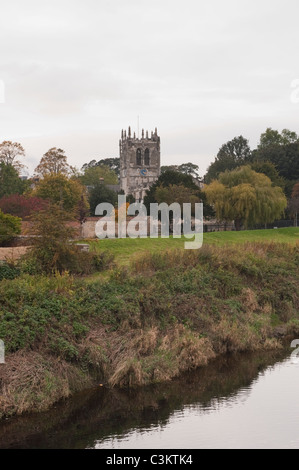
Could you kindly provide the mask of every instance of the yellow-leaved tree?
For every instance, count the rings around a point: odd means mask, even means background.
[[[273,185],[270,179],[264,174],[255,172],[248,166],[243,166],[231,171],[227,171],[219,175],[218,179],[213,181],[204,188],[207,198],[207,202],[213,206],[218,220],[229,221],[234,220],[236,230],[240,230],[243,225],[246,228],[261,223],[270,223],[281,217],[282,214],[287,205],[287,200],[281,188]]]

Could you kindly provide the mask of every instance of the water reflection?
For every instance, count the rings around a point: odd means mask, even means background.
[[[105,448],[109,449],[124,448],[136,449],[141,448],[180,448],[279,447],[296,447],[299,443],[299,437],[297,393],[299,382],[299,366],[284,360],[288,351],[279,351],[270,353],[239,355],[223,358],[206,367],[192,373],[187,374],[168,384],[161,384],[129,391],[110,389],[92,390],[60,404],[52,411],[41,415],[18,418],[0,425],[0,448]]]

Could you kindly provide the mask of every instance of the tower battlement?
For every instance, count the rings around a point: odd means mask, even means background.
[[[145,140],[149,140],[157,142],[160,139],[157,133],[157,128],[155,128],[155,132],[151,131],[151,135],[149,137],[149,132],[142,129],[141,136],[141,138],[137,137],[136,138],[136,133],[134,132],[132,137],[131,129],[129,126],[127,134],[126,130],[122,130],[121,135],[121,142],[127,140],[131,140],[138,141],[141,143]]]
[[[142,129],[141,138],[137,137],[135,131],[132,136],[131,128],[129,126],[128,131],[122,129],[121,138],[119,142],[120,148],[120,178],[121,188],[127,195],[132,194],[136,200],[143,200],[146,191],[158,178],[160,174],[160,138],[158,135],[157,128],[149,134],[149,132]]]

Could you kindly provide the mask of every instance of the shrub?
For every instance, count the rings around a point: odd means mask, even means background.
[[[75,249],[74,245],[71,241],[74,237],[75,233],[75,229],[67,224],[73,218],[56,204],[50,204],[47,210],[43,210],[31,216],[32,226],[30,230],[32,246],[27,255],[25,255],[25,259],[30,260],[34,260],[40,271],[47,273],[68,270],[69,264],[75,253]]]
[[[30,216],[33,212],[37,212],[47,207],[47,202],[43,199],[35,197],[27,197],[17,194],[13,194],[15,195],[5,196],[0,199],[0,208],[4,213],[19,217],[23,219]]]
[[[3,245],[9,242],[15,237],[21,233],[21,219],[8,214],[4,214],[0,209],[0,245]]]
[[[33,223],[31,228],[32,240],[32,246],[26,255],[22,258],[22,271],[29,274],[38,273],[51,273],[67,271],[74,274],[90,274],[96,271],[103,270],[107,265],[111,264],[111,258],[105,254],[88,253],[80,251],[76,245],[75,239],[75,230],[69,223],[72,216],[56,205],[50,205],[47,211],[43,210],[34,214],[31,219]]]
[[[8,264],[4,263],[6,264],[0,264],[0,281],[4,279],[14,279],[20,275],[20,269],[12,265]]]

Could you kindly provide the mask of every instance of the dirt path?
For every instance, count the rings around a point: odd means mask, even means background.
[[[12,260],[16,260],[20,258],[23,254],[25,254],[28,248],[29,247],[11,247],[7,248],[0,248],[0,261],[7,260],[7,261]]]

